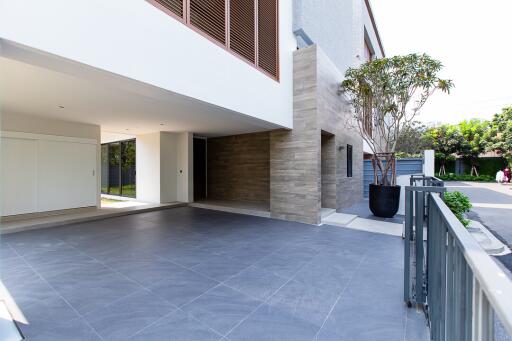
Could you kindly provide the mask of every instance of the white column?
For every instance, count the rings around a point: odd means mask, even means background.
[[[160,190],[160,132],[159,132],[149,134],[139,135],[136,138],[136,186],[137,200],[145,202],[156,203],[161,203]]]
[[[189,202],[193,201],[193,183],[192,134],[187,132],[180,133],[164,132],[158,132],[156,133],[147,134],[137,136],[136,164],[137,172],[137,200],[154,203],[164,203],[178,201],[185,202]]]
[[[185,133],[179,133],[178,140],[178,147],[177,151],[178,161],[177,186],[177,200],[181,202],[193,202],[193,133],[183,132]]]
[[[423,172],[425,176],[435,176],[435,151],[433,150],[425,150],[424,152],[423,167]]]

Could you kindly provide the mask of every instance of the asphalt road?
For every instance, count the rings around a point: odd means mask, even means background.
[[[507,184],[468,182],[446,182],[449,191],[459,191],[467,195],[474,206],[468,215],[470,219],[478,221],[488,228],[499,239],[510,247],[512,247],[512,186]],[[507,256],[497,257],[512,273],[512,254]]]

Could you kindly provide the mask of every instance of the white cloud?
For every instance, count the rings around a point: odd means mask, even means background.
[[[426,53],[442,62],[445,67],[441,76],[454,80],[455,87],[450,95],[439,93],[433,96],[423,109],[419,119],[425,122],[447,122],[454,123],[464,119],[477,118],[489,119],[504,106],[512,105],[512,26],[510,26],[510,15],[512,11],[512,0],[489,0],[485,1],[467,0],[373,0],[372,5],[387,56],[411,53]]]

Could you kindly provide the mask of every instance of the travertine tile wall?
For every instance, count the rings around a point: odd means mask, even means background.
[[[208,139],[207,150],[207,190],[209,199],[235,200],[269,204],[270,197],[270,177],[269,132],[265,132],[214,138]]]
[[[362,198],[362,169],[363,143],[357,132],[353,131],[347,123],[351,118],[349,105],[337,91],[339,83],[343,80],[343,75],[316,45],[294,52],[294,130],[278,130],[270,132],[270,204],[272,217],[315,224],[319,224],[321,220],[320,210],[322,206],[335,208],[339,210]],[[347,178],[346,145],[353,145],[353,177]],[[322,132],[336,136],[330,139],[324,138],[324,149],[322,150]],[[324,167],[322,167],[322,153],[324,157]],[[334,167],[331,160],[336,160]]]

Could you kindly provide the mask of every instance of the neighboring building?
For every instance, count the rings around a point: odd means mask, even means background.
[[[0,2],[1,159],[2,214],[6,216],[38,214],[53,211],[100,206],[100,191],[136,197],[138,200],[157,203],[177,201],[186,202],[222,201],[266,212],[273,217],[319,224],[321,219],[321,208],[341,209],[362,198],[363,142],[356,132],[349,130],[346,123],[351,119],[350,108],[338,89],[346,69],[372,58],[383,57],[384,53],[368,0],[331,0],[319,2],[310,0],[225,0],[9,1]]]

